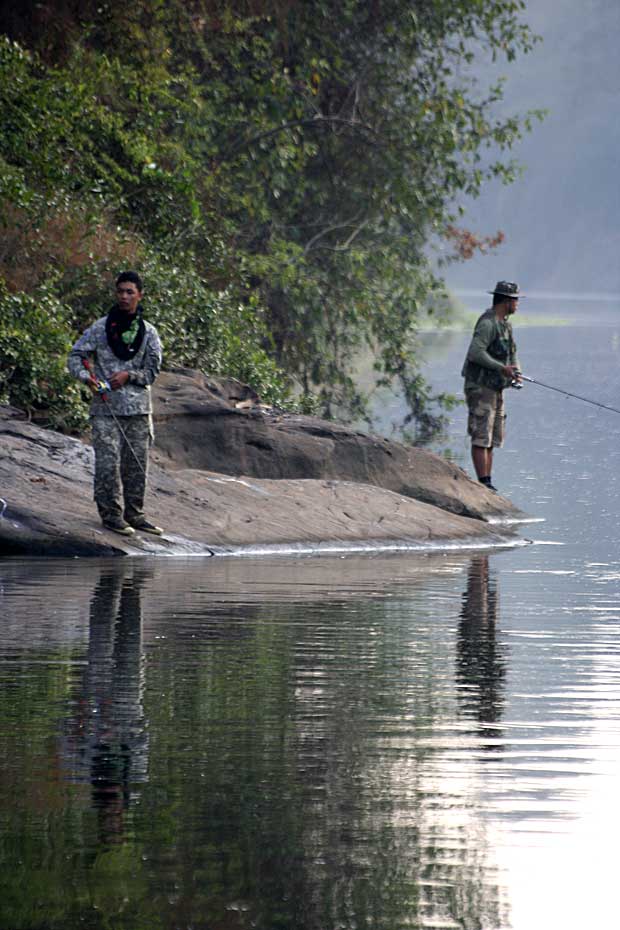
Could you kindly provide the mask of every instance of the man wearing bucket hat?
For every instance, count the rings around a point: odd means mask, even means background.
[[[491,292],[494,304],[480,316],[476,323],[462,371],[466,401],[468,406],[468,431],[472,445],[472,459],[478,481],[493,491],[497,490],[492,483],[493,450],[503,445],[505,430],[505,414],[503,392],[505,388],[521,381],[520,369],[510,318],[516,312],[521,295],[517,283],[500,280]]]

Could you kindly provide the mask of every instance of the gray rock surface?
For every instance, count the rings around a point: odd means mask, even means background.
[[[444,548],[455,543],[480,546],[509,545],[516,539],[511,531],[461,514],[513,514],[512,505],[495,497],[452,466],[432,454],[409,449],[311,418],[277,416],[259,409],[257,395],[235,382],[212,382],[195,373],[164,374],[156,399],[156,429],[160,436],[151,467],[147,507],[148,515],[167,530],[164,538],[137,535],[127,539],[102,528],[92,498],[93,453],[88,443],[34,426],[12,408],[0,407],[0,555],[100,556],[134,554],[216,554],[238,551],[269,551],[280,546],[302,551],[360,547]],[[434,492],[436,501],[446,501],[446,510],[428,503]]]
[[[353,430],[333,422],[313,417],[278,414],[260,407],[257,396],[233,380],[219,382],[187,368],[161,374],[154,388],[155,460],[165,468],[189,468],[220,472],[228,475],[272,479],[318,479],[348,481],[373,485],[434,505],[456,514],[482,519],[523,516],[511,502],[489,491],[468,477],[462,469],[431,452]]]

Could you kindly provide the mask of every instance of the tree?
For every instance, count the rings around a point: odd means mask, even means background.
[[[111,231],[117,253],[130,238],[137,257],[153,256],[164,277],[167,264],[194,276],[220,309],[220,334],[242,314],[233,339],[243,354],[245,330],[249,352],[275,364],[303,394],[317,396],[325,413],[359,417],[365,404],[354,380],[359,353],[372,352],[379,382],[399,381],[422,438],[438,424],[430,387],[421,379],[414,335],[421,319],[434,308],[442,288],[429,257],[429,242],[454,230],[461,195],[475,195],[489,176],[511,180],[514,167],[505,155],[532,117],[500,119],[493,112],[502,95],[501,83],[483,93],[469,73],[476,54],[513,57],[529,50],[535,38],[521,20],[522,0],[346,0],[342,2],[279,0],[228,2],[216,0],[146,0],[129,10],[117,0],[74,7],[65,0],[63,39],[36,31],[25,12],[13,34],[38,46],[47,63],[18,64],[29,90],[14,83],[4,98],[7,108],[28,105],[29,123],[15,125],[0,147],[5,178],[30,178],[29,211],[36,194],[53,190]],[[177,339],[174,352],[182,359],[208,368],[215,341],[208,336],[209,318],[199,354]],[[59,296],[78,291],[65,266]]]

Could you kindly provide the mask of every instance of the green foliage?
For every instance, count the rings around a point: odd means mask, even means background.
[[[68,321],[69,311],[48,291],[42,289],[34,294],[11,294],[0,288],[0,403],[9,403],[27,410],[30,414],[43,415],[45,421],[55,428],[80,429],[85,423],[80,387],[67,375],[65,362],[71,343]]]
[[[164,344],[168,363],[207,371],[215,375],[234,377],[253,386],[265,403],[281,406],[290,405],[290,397],[281,371],[263,347],[269,341],[269,334],[261,317],[261,308],[255,295],[251,295],[244,300],[230,288],[217,292],[210,288],[185,256],[177,256],[177,265],[168,255],[151,252],[145,261],[143,269],[148,285],[146,300],[149,320],[156,325]],[[183,264],[178,264],[178,258],[185,259]]]
[[[163,332],[167,365],[184,364],[249,380],[268,402],[283,404],[301,393],[302,406],[348,417],[364,414],[364,401],[356,382],[355,359],[362,350],[374,352],[378,380],[399,380],[421,437],[440,423],[435,409],[443,403],[421,379],[414,335],[433,303],[444,300],[429,259],[429,243],[442,237],[458,215],[461,196],[477,194],[488,177],[512,180],[516,166],[504,155],[536,116],[497,118],[502,83],[482,93],[466,70],[476,53],[511,59],[529,50],[535,38],[521,21],[522,0],[435,0],[426,4],[389,0],[381,5],[352,0],[342,4],[208,0],[144,0],[130,9],[116,1],[81,4],[79,18],[57,0],[58,28],[38,29],[34,13],[6,19],[10,38],[0,39],[0,219],[7,245],[0,249],[0,274],[11,291],[31,293],[44,286],[72,310],[71,328],[82,328],[108,301],[101,291],[120,267],[137,266],[148,284],[151,315]]]

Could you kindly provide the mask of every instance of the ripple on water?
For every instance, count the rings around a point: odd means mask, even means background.
[[[567,850],[594,883],[598,900],[615,898],[589,868],[596,849],[615,849],[617,816],[602,817],[599,796],[613,802],[620,754],[620,641],[613,614],[616,562],[588,563],[587,573],[562,567],[530,549],[507,552],[322,556],[318,559],[103,560],[86,563],[4,563],[1,567],[0,689],[4,690],[0,795],[0,842],[14,926],[33,926],[36,913],[60,914],[54,930],[89,925],[92,900],[115,930],[135,930],[136,914],[154,926],[207,927],[232,919],[238,927],[350,927],[365,924],[380,930],[409,926],[542,930],[523,905],[547,857],[567,864]],[[553,899],[582,894],[552,868],[544,892]],[[591,834],[580,828],[590,817],[597,823]],[[577,930],[568,913],[561,927]],[[38,881],[43,869],[54,882]],[[78,889],[89,887],[88,903]]]

